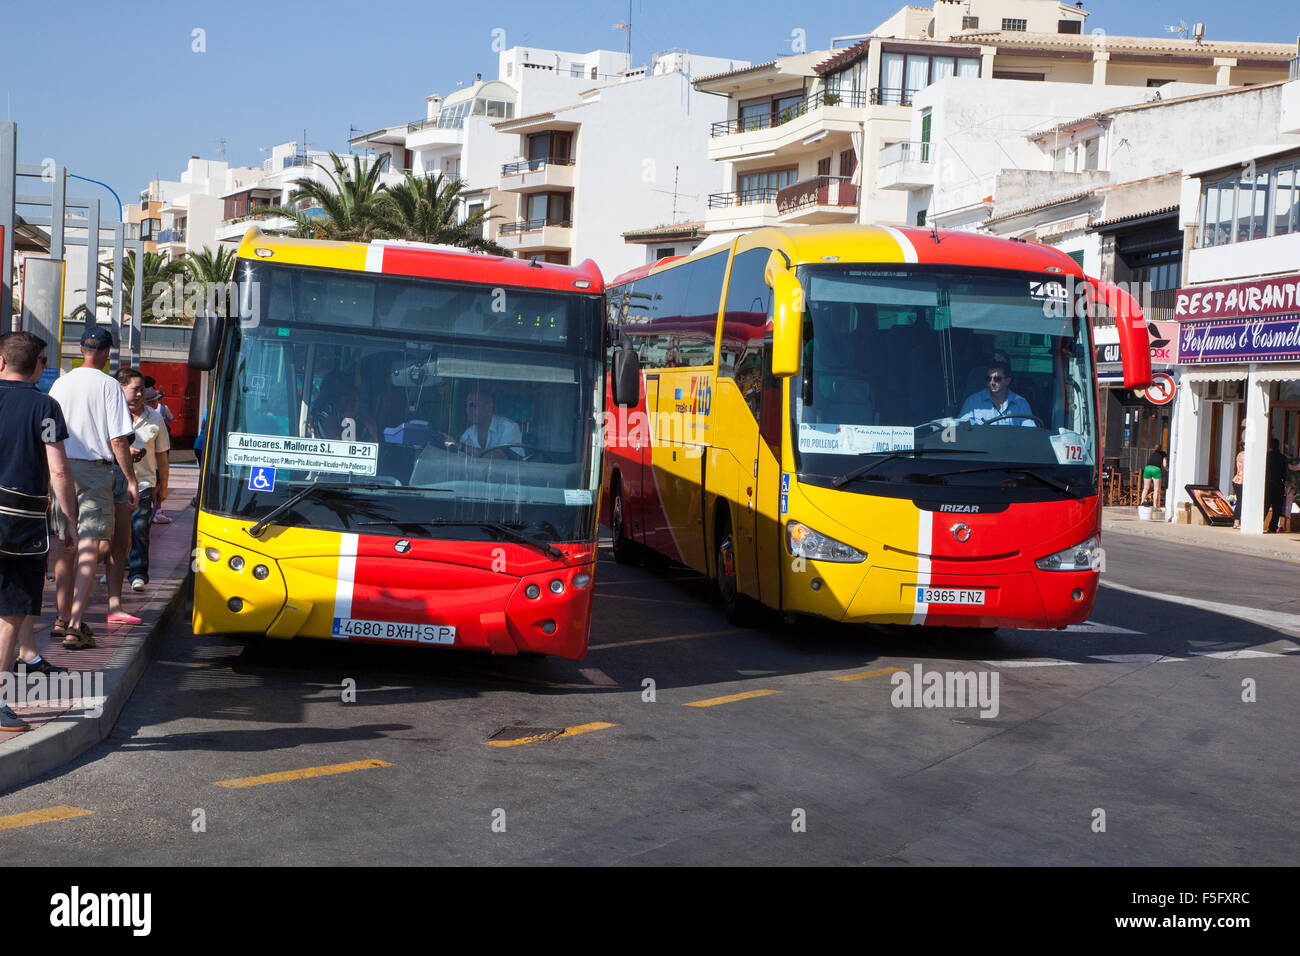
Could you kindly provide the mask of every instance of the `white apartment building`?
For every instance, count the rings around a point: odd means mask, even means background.
[[[731,98],[727,122],[713,127],[709,155],[728,168],[728,189],[712,198],[705,219],[706,243],[720,242],[756,226],[806,222],[877,222],[912,225],[928,221],[921,212],[941,212],[940,225],[970,225],[988,214],[978,206],[989,194],[976,181],[1016,162],[996,151],[963,173],[965,190],[945,204],[908,194],[935,188],[934,158],[943,155],[930,123],[938,121],[930,91],[936,84],[952,89],[953,79],[1006,82],[980,89],[987,102],[965,104],[976,116],[954,116],[942,136],[997,140],[1014,131],[1020,137],[1054,117],[1067,118],[1150,95],[1147,88],[1173,82],[1223,86],[1265,82],[1285,77],[1288,51],[1283,45],[1124,37],[1087,32],[1087,10],[1052,0],[934,0],[931,7],[907,6],[850,45],[819,54],[804,54],[696,80],[699,88]],[[950,157],[955,168],[961,166],[960,149]],[[992,121],[991,131],[977,124]],[[1019,107],[1031,115],[1016,117]]]
[[[555,262],[575,262],[592,257],[608,277],[645,261],[645,251],[625,244],[622,233],[655,224],[671,225],[701,218],[706,195],[719,187],[718,173],[705,154],[708,127],[724,117],[725,101],[696,92],[691,81],[695,74],[746,65],[741,61],[673,51],[655,56],[650,66],[629,70],[625,54],[602,50],[583,53],[515,47],[500,53],[497,78],[475,82],[447,96],[428,96],[424,119],[363,134],[351,141],[387,159],[391,167],[420,174],[435,172],[464,180],[466,214],[485,207],[494,211],[485,236],[520,256]]]

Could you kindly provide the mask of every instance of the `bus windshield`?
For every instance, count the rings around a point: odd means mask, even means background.
[[[801,372],[790,392],[800,474],[856,484],[853,490],[870,490],[857,481],[900,485],[930,484],[995,487],[1022,483],[1083,493],[1095,483],[1096,443],[1094,376],[1087,309],[1078,306],[1066,278],[996,270],[906,269],[849,265],[804,267],[800,272],[807,299]]]
[[[505,526],[545,541],[582,541],[592,534],[599,483],[599,438],[594,410],[603,404],[600,352],[601,297],[256,263],[240,262],[240,296],[253,320],[232,328],[220,369],[203,507],[243,519],[259,520],[310,485],[314,488],[276,518],[277,523],[363,533],[497,541]]]

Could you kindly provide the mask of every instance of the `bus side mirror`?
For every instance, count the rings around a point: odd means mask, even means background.
[[[793,376],[799,372],[804,310],[804,292],[800,283],[792,271],[786,266],[780,253],[774,252],[769,260],[765,276],[773,292],[773,326],[771,359],[772,375],[781,378]]]
[[[640,403],[640,372],[639,359],[634,349],[625,346],[614,349],[612,375],[613,397],[615,405],[628,408],[637,407]]]
[[[226,318],[212,313],[202,313],[196,316],[190,341],[188,363],[190,368],[202,371],[210,371],[215,367],[226,326]]]

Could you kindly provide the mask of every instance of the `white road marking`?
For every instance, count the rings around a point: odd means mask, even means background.
[[[1278,657],[1283,655],[1277,653],[1258,651],[1250,649],[1242,649],[1227,651],[1200,651],[1194,650],[1188,652],[1193,656],[1208,657],[1224,660],[1237,659]]]
[[[1113,655],[1090,655],[1091,659],[1101,661],[1123,663],[1143,663],[1176,662],[1186,660],[1186,658],[1154,654],[1117,654]]]
[[[584,668],[579,671],[591,684],[601,686],[617,686],[617,682],[611,678],[601,670],[597,668]]]
[[[1271,628],[1300,631],[1300,615],[1228,604],[1157,592],[1121,584],[1103,578],[1100,582],[1101,586],[1153,599],[1182,605],[1232,617]]]
[[[986,660],[981,662],[992,666],[1010,668],[1035,667],[1058,666],[1073,666],[1083,663],[1078,661],[1070,661],[1055,659],[1025,659],[1021,660]]]

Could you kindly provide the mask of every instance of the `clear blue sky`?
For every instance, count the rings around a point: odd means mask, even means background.
[[[229,0],[200,4],[183,1],[4,0],[0,31],[0,116],[19,122],[19,161],[38,164],[49,156],[75,173],[108,182],[129,203],[152,178],[176,179],[191,154],[215,159],[223,136],[231,164],[260,164],[259,148],[302,137],[324,149],[346,150],[350,126],[370,129],[423,116],[425,95],[449,92],[478,73],[495,76],[492,30],[504,29],[506,44],[585,51],[596,48],[623,49],[624,35],[612,26],[628,17],[628,0],[546,0],[449,3],[438,0]],[[867,32],[903,4],[898,0],[795,5],[767,0],[632,0],[633,63],[644,63],[656,51],[679,46],[696,53],[761,62],[790,52],[791,32],[803,28],[809,49],[825,48],[830,36]],[[1167,35],[1165,24],[1206,22],[1206,38],[1294,42],[1300,33],[1300,4],[1293,0],[1093,0],[1087,25],[1114,34]],[[206,53],[192,52],[194,29],[205,30]]]

